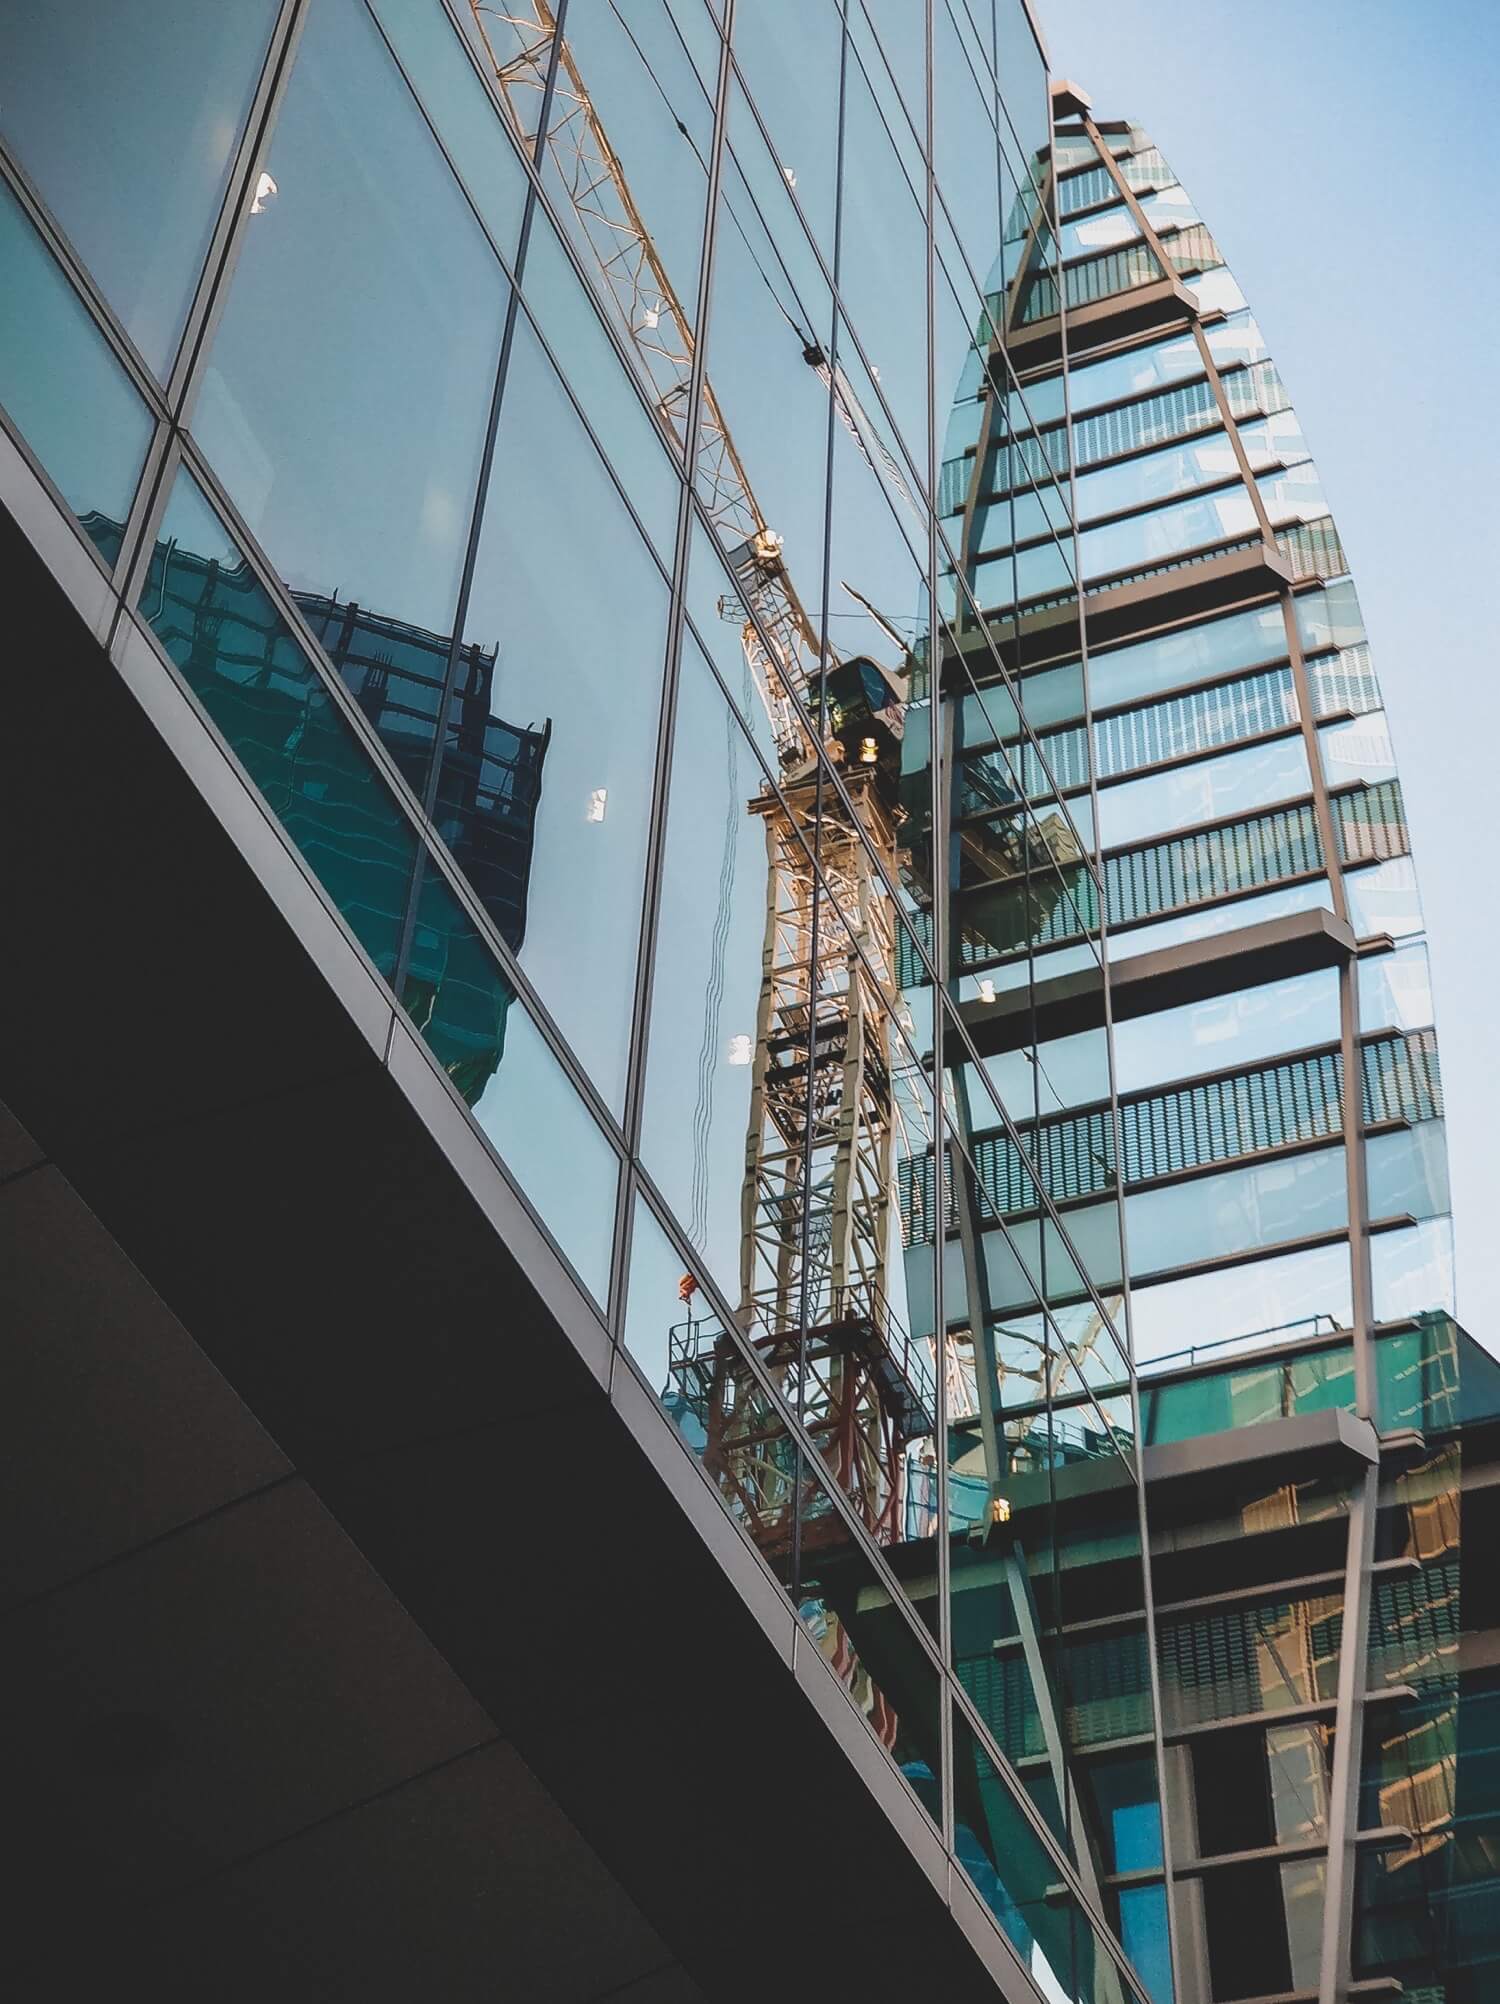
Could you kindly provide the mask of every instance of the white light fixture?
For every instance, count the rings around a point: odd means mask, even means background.
[[[607,788],[601,787],[593,790],[590,794],[586,814],[586,821],[590,823],[601,823],[606,819],[607,797]]]
[[[744,1066],[752,1063],[753,1053],[752,1039],[746,1034],[736,1034],[730,1038],[728,1048],[728,1062],[732,1065]]]
[[[263,171],[259,176],[251,206],[250,214],[264,213],[270,203],[278,194],[278,184],[269,173]]]
[[[794,170],[788,165],[783,168],[783,173],[787,183],[790,188],[795,189],[797,185],[797,178]]]
[[[992,979],[986,978],[980,978],[978,985],[979,1000],[986,1004],[993,1004],[996,999],[996,990]]]
[[[643,311],[642,326],[644,330],[654,330],[660,323],[660,306],[647,306]]]

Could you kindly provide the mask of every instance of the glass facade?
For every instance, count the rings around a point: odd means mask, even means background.
[[[950,561],[943,591],[971,663],[1001,642],[972,694],[951,675],[955,850],[950,953],[966,1031],[1019,1132],[974,1141],[976,1238],[989,1214],[1035,1237],[1067,1371],[1018,1386],[1005,1428],[1046,1427],[1059,1457],[1105,1456],[1130,1410],[1127,1375],[1092,1331],[1129,1326],[1149,1505],[1152,1602],[1180,1997],[1307,1998],[1360,1980],[1414,2000],[1482,1996],[1481,1951],[1455,1919],[1487,1871],[1447,1797],[1427,1818],[1376,1814],[1382,1775],[1413,1735],[1453,1732],[1452,1663],[1440,1697],[1423,1695],[1437,1665],[1414,1634],[1459,1617],[1456,1499],[1434,1544],[1449,1572],[1388,1581],[1399,1511],[1412,1486],[1456,1495],[1456,1448],[1397,1471],[1374,1430],[1433,1429],[1433,1417],[1392,1412],[1391,1364],[1416,1344],[1420,1379],[1474,1350],[1454,1327],[1442,1094],[1422,932],[1399,782],[1352,580],[1305,442],[1263,338],[1166,160],[1138,127],[1104,121],[1064,89],[1042,221],[994,310],[1009,338],[992,344],[977,395],[955,404],[941,486]],[[1034,845],[1021,924],[995,922],[1002,886],[1019,872],[974,852],[996,829],[995,802],[1076,844],[1048,843],[1067,893],[1038,904]],[[1257,1459],[1253,1427],[1278,1421],[1321,1471],[1304,1481],[1213,1468]],[[1340,1408],[1369,1423],[1373,1470],[1313,1450],[1319,1419]],[[1096,1648],[1125,1645],[1130,1624],[1093,1580],[1074,1618]],[[1020,1293],[1012,1277],[997,1300],[1002,1406]],[[1070,473],[1077,556],[1058,532],[1049,495]],[[1054,1478],[1055,1509],[1085,1515],[1076,1474]],[[1385,1698],[1380,1650],[1388,1651],[1414,1695]],[[1341,1679],[1342,1653],[1368,1623],[1370,1642]],[[1417,1927],[1423,1859],[1436,1907]],[[1134,1900],[1142,1875],[1112,1873]],[[1357,1556],[1373,1520],[1376,1560]]]
[[[1281,379],[1211,237],[1147,135],[1054,92],[1023,0],[525,7],[504,14],[468,0],[266,0],[222,22],[164,3],[110,37],[0,24],[1,410],[139,624],[260,795],[691,1456],[761,1559],[1043,1998],[1086,2004],[1168,2004],[1193,2004],[1315,1986],[1331,1855],[1321,1800],[1339,1672],[1341,1600],[1323,1585],[1198,1612],[1147,1567],[1146,1451],[1250,1421],[1375,1404],[1375,1354],[1452,1308],[1440,1082],[1405,816],[1352,581]],[[1215,1858],[1286,1841],[1296,1855],[1255,1861],[1198,1875],[1160,1800],[1184,1800],[1183,1748],[1230,1718],[1270,1762],[1273,1832],[1222,1831]],[[1407,1924],[1413,1878],[1373,1881],[1362,1859],[1360,1956],[1373,1967]],[[1233,1918],[1253,1910],[1275,1980],[1244,1987]],[[1354,1506],[1334,1487],[1305,1506],[1341,1536]],[[171,116],[134,122],[168,76]],[[153,92],[121,90],[121,68],[151,66]]]

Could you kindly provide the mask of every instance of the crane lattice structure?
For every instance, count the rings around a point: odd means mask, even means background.
[[[469,0],[478,36],[517,137],[566,195],[578,248],[731,557],[744,655],[770,722],[782,771],[781,794],[767,787],[748,805],[765,823],[768,857],[767,916],[742,1201],[741,1321],[775,1381],[801,1413],[837,1481],[877,1536],[898,1536],[906,1445],[934,1428],[931,1360],[890,1315],[886,1292],[898,1119],[891,1082],[899,1004],[894,899],[901,701],[891,679],[871,661],[836,662],[824,649],[785,569],[781,539],[764,519],[710,381],[701,381],[697,437],[689,437],[695,336],[548,0]],[[711,1322],[689,1322],[672,1349],[677,1392],[702,1418],[709,1462],[758,1541],[768,1550],[817,1539],[816,1509],[773,1414],[732,1341]],[[809,347],[804,357],[829,384],[843,421],[869,456],[863,427],[822,354]],[[847,800],[823,779],[807,712],[820,716],[828,752],[844,771]],[[550,74],[553,100],[545,134],[537,131]]]

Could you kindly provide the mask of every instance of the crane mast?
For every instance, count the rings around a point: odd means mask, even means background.
[[[828,1470],[877,1537],[900,1537],[906,1447],[935,1427],[931,1356],[891,1315],[885,1278],[895,1214],[899,992],[895,900],[902,695],[894,680],[870,659],[838,661],[823,647],[787,573],[780,537],[765,520],[709,379],[700,384],[698,437],[688,437],[695,337],[548,0],[504,6],[470,0],[478,41],[491,65],[502,105],[527,153],[540,152],[572,210],[576,242],[730,556],[745,659],[772,730],[782,775],[747,804],[765,826],[768,859],[766,920],[741,1207],[740,1323],[819,1446]],[[751,1533],[769,1554],[814,1543],[838,1523],[820,1514],[769,1403],[724,1332],[690,1318],[673,1336],[674,1393],[694,1410],[707,1437],[705,1456]],[[867,458],[872,444],[821,353],[806,352]],[[842,771],[848,802],[819,772],[816,741],[792,690],[823,727],[826,752]],[[549,73],[554,94],[546,133],[537,131]]]

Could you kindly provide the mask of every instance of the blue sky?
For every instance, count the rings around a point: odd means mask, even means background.
[[[1196,202],[1253,307],[1305,429],[1350,558],[1391,720],[1427,916],[1446,1094],[1457,1234],[1459,1314],[1473,1333],[1500,1354],[1500,1057],[1494,1018],[1500,989],[1500,913],[1490,816],[1500,817],[1500,581],[1500,402],[1495,393],[1500,267],[1493,220],[1490,103],[1500,76],[1500,8],[1458,0],[1427,10],[1408,0],[1264,0],[1252,9],[1210,0],[1035,0],[1054,71],[1090,92],[1098,116],[1128,116],[1148,128]]]

